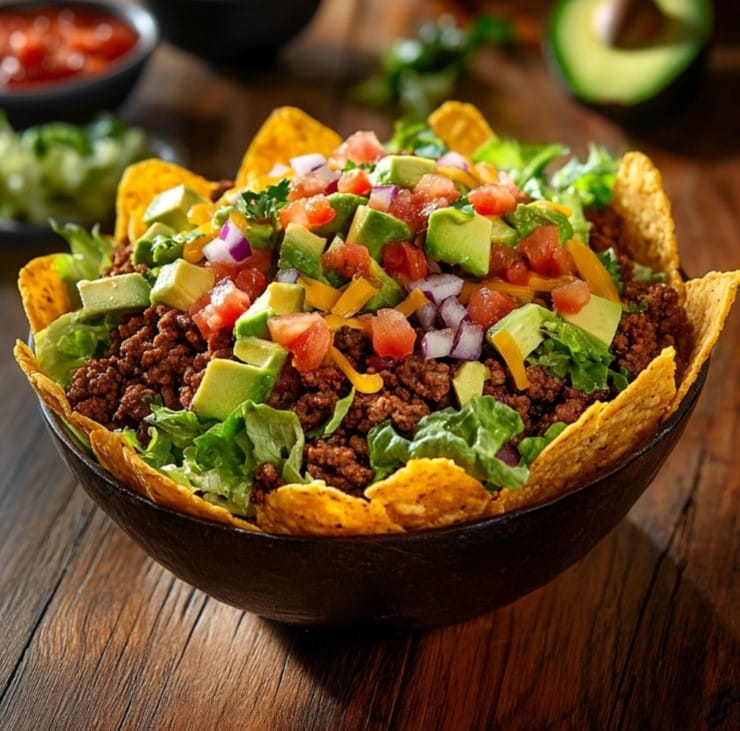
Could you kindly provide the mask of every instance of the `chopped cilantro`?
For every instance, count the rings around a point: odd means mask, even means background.
[[[290,180],[286,178],[273,185],[267,187],[264,191],[258,192],[249,190],[242,193],[241,198],[237,200],[237,209],[249,218],[261,221],[276,220],[278,210],[288,203],[287,197],[290,189]]]

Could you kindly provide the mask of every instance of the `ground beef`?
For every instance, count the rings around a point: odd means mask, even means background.
[[[373,473],[363,456],[348,445],[346,434],[343,430],[334,434],[328,439],[319,439],[306,445],[304,452],[305,463],[308,472],[313,478],[325,480],[329,484],[351,494],[360,495],[372,479]]]
[[[126,318],[113,330],[111,345],[100,359],[88,361],[75,371],[66,393],[74,409],[110,428],[130,427],[143,429],[141,422],[155,400],[172,409],[188,408],[208,362],[215,357],[232,357],[230,336],[228,331],[205,342],[188,314],[162,306],[156,306]]]

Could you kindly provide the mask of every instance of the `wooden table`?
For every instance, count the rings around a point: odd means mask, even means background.
[[[9,246],[2,251],[0,302],[4,320],[0,368],[0,729],[511,729],[661,729],[740,728],[740,584],[738,574],[740,495],[739,403],[740,313],[736,307],[714,356],[706,389],[677,450],[630,514],[592,553],[549,585],[507,607],[464,624],[422,633],[350,634],[282,627],[216,602],[178,580],[147,557],[90,502],[71,477],[47,437],[33,394],[10,356],[12,341],[27,332],[14,284],[18,266],[42,248],[19,250]],[[458,95],[479,105],[501,135],[536,142],[563,140],[580,154],[591,139],[619,151],[636,146],[648,152],[659,166],[672,199],[685,270],[692,274],[740,267],[740,136],[736,103],[740,93],[739,13],[731,0],[718,8],[718,33],[704,87],[681,114],[645,133],[630,132],[569,100],[546,71],[537,44],[524,42],[515,53],[485,53]],[[185,146],[192,167],[210,178],[232,175],[248,140],[275,105],[296,104],[344,133],[367,126],[389,133],[392,116],[348,104],[342,92],[351,71],[395,35],[408,33],[437,6],[420,0],[327,0],[309,30],[286,49],[276,67],[265,71],[226,75],[163,43],[124,114]],[[502,12],[517,7],[517,21],[531,41],[541,19],[541,2],[497,3]]]

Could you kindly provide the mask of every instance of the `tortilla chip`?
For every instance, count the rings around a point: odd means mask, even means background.
[[[124,173],[118,187],[116,203],[115,241],[120,242],[126,240],[135,241],[146,231],[147,225],[142,221],[144,213],[154,197],[160,193],[182,184],[187,186],[206,198],[210,198],[211,193],[215,190],[216,184],[176,164],[157,159],[147,159],[129,166]]]
[[[472,104],[452,100],[445,102],[428,116],[428,122],[435,135],[441,139],[449,148],[468,156],[472,155],[483,143],[496,136],[481,112]]]
[[[410,531],[436,528],[471,520],[481,516],[490,500],[490,494],[477,479],[473,478],[451,460],[443,458],[424,458],[413,460],[387,478],[368,487],[364,492],[374,505],[382,505],[395,523]]]
[[[106,429],[97,429],[90,434],[91,447],[101,465],[125,485],[134,489],[157,504],[188,515],[254,531],[259,529],[252,524],[233,515],[224,508],[212,504],[194,494],[189,490],[145,463],[125,441],[120,433],[111,432]]]
[[[35,258],[29,262],[20,270],[18,278],[18,286],[21,296],[23,307],[33,333],[40,331],[63,314],[69,311],[72,307],[67,288],[60,276],[55,264],[56,254],[50,254],[45,256]]]
[[[402,528],[393,522],[380,504],[349,495],[319,480],[305,485],[292,484],[282,486],[266,495],[263,505],[258,508],[257,525],[267,532],[278,534],[301,535],[321,535],[328,536],[393,533],[401,532]]]
[[[290,106],[284,106],[273,111],[254,137],[243,159],[235,179],[234,187],[238,189],[248,188],[259,191],[272,181],[270,173],[276,165],[289,165],[290,158],[309,153],[318,152],[328,157],[342,141],[340,135],[301,110]]]
[[[655,430],[668,413],[676,393],[675,380],[675,352],[673,348],[667,348],[613,400],[605,403],[597,402],[591,405],[576,422],[571,424],[539,454],[531,466],[529,480],[522,489],[503,489],[493,501],[499,504],[496,509],[505,512],[528,505],[544,502],[587,482],[602,472],[616,465],[622,457],[639,447]]]
[[[622,159],[615,179],[613,205],[624,221],[623,240],[635,260],[667,275],[668,282],[681,291],[682,279],[679,269],[679,258],[670,201],[663,188],[661,175],[650,159],[640,152],[627,152]]]
[[[671,412],[675,411],[694,382],[717,341],[733,304],[740,281],[740,270],[729,272],[710,272],[702,278],[688,281],[684,284],[685,306],[688,318],[694,326],[695,338],[694,349],[671,408]]]

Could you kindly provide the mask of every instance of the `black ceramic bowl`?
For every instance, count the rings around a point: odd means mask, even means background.
[[[640,450],[597,480],[547,503],[459,526],[416,533],[358,537],[287,537],[251,532],[190,517],[156,505],[116,481],[82,450],[57,417],[44,410],[49,429],[66,461],[90,497],[142,548],[178,577],[223,602],[280,622],[330,627],[387,628],[424,628],[463,621],[508,603],[545,584],[582,557],[617,525],[649,484],[680,437],[703,386],[707,371],[707,365],[677,411]]]
[[[0,9],[4,11],[46,6],[87,9],[108,15],[134,28],[138,35],[138,41],[132,50],[111,64],[106,71],[99,75],[77,78],[46,84],[33,88],[17,90],[0,87],[0,110],[4,111],[13,127],[20,128],[51,121],[61,120],[79,123],[89,121],[97,112],[116,112],[132,91],[159,41],[159,29],[154,16],[143,7],[114,0],[25,0],[3,3]]]
[[[321,4],[321,0],[146,0],[159,22],[163,37],[177,46],[211,62],[240,68],[246,71],[255,66],[263,66],[270,63],[279,49],[296,35],[308,24]]]

